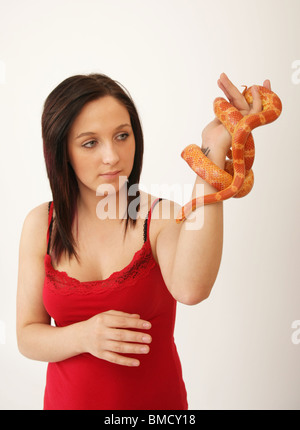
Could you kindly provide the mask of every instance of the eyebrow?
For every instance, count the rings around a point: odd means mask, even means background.
[[[92,132],[84,132],[80,134],[75,138],[77,139],[84,136],[94,135],[98,133]],[[126,126],[132,127],[131,126],[131,125],[127,123],[119,125],[115,129],[115,131],[117,131],[122,128]]]

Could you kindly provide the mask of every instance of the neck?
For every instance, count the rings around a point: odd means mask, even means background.
[[[126,217],[127,207],[127,183],[124,183],[117,192],[105,192],[101,193],[99,192],[95,193],[91,190],[83,189],[79,185],[78,207],[78,211],[93,220],[99,219],[102,220],[122,220]]]

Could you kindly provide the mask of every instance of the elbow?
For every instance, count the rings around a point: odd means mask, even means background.
[[[17,345],[19,353],[23,356],[27,358],[29,358],[27,353],[26,348],[23,343],[20,339],[17,339]]]
[[[16,335],[17,347],[19,352],[23,355],[22,349],[23,350],[22,346],[22,342],[21,329],[18,327],[17,326]]]
[[[202,293],[200,294],[193,294],[183,297],[179,300],[178,301],[183,304],[185,305],[192,306],[196,305],[208,298],[210,293]]]
[[[27,352],[26,351],[26,347],[25,349],[22,345],[18,344],[18,350],[21,355],[27,358],[31,358]]]
[[[184,291],[180,291],[180,289],[174,290],[174,292],[173,297],[174,297],[176,301],[185,305],[192,306],[196,305],[205,300],[208,298],[212,289],[212,286],[205,286],[201,285],[200,287],[199,285],[195,287],[195,288]]]
[[[30,359],[35,359],[34,357],[32,345],[32,341],[30,341],[30,337],[28,336],[27,329],[27,325],[20,327],[17,328],[16,339],[17,337],[17,345],[19,353],[23,356]]]
[[[17,344],[18,350],[20,354],[27,358],[31,358],[29,357],[28,356],[28,351],[27,353],[26,343],[24,342],[22,334],[20,332],[20,328],[17,332]]]

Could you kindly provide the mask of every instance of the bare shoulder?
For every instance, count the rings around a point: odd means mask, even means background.
[[[30,210],[25,219],[23,225],[20,244],[20,248],[26,247],[27,251],[34,250],[38,253],[45,253],[47,243],[48,214],[48,201]]]
[[[157,220],[156,224],[162,227],[167,224],[168,221],[172,220],[175,222],[177,216],[181,208],[179,204],[171,200],[165,198],[161,198],[161,199],[154,207],[152,213],[151,220]],[[159,197],[140,191],[141,197],[141,217],[147,214],[152,205]]]
[[[181,225],[176,223],[176,219],[181,207],[179,204],[171,200],[163,198],[154,206],[151,216],[151,227],[149,232],[150,236],[150,241],[153,254],[154,257],[157,261],[157,247],[158,239],[166,238],[175,242],[177,241],[178,236],[180,232]],[[148,201],[148,209],[150,209],[151,205],[158,197],[148,194],[144,193],[142,201]]]
[[[176,237],[178,233],[179,235],[180,228],[179,224],[176,223],[176,219],[181,207],[179,204],[169,199],[164,198],[158,203],[157,203],[153,210],[151,218],[151,223],[153,239],[156,240],[158,236],[167,231],[174,234]]]

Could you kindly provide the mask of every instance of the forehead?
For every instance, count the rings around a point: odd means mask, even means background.
[[[96,132],[100,130],[104,131],[112,129],[123,123],[130,123],[130,117],[126,107],[113,97],[110,96],[106,96],[87,103],[82,109],[76,118],[70,130],[70,136],[76,135],[82,132],[88,131],[92,131]]]

